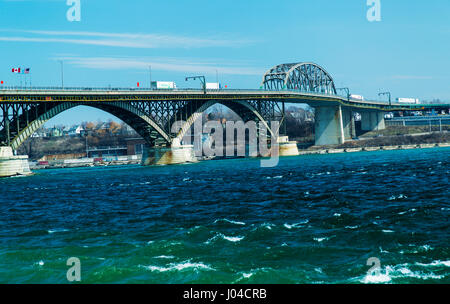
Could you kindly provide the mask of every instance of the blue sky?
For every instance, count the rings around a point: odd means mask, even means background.
[[[202,1],[153,1],[81,0],[81,22],[69,22],[65,17],[69,7],[64,0],[0,0],[0,78],[8,85],[19,85],[18,76],[10,72],[12,67],[30,67],[32,71],[32,84],[38,86],[60,86],[60,59],[64,62],[65,86],[105,86],[135,87],[138,81],[145,86],[149,81],[148,65],[152,65],[152,80],[174,80],[179,87],[199,87],[197,83],[184,81],[185,75],[204,74],[209,81],[215,81],[217,69],[220,82],[232,88],[258,88],[264,71],[279,63],[310,61],[320,64],[332,75],[337,86],[349,87],[353,93],[376,99],[379,91],[391,91],[394,97],[412,97],[429,100],[435,98],[450,101],[450,20],[450,0],[417,1],[413,0],[381,0],[381,22],[369,22],[366,17],[368,7],[365,0],[335,1],[331,0],[227,1],[206,0]],[[80,107],[55,117],[51,122],[57,124],[111,118],[98,111]]]

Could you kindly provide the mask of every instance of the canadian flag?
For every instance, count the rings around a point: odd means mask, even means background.
[[[21,72],[21,68],[13,68],[12,71],[14,73],[20,73]]]

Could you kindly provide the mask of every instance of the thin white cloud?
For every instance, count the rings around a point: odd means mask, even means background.
[[[140,33],[115,33],[79,31],[53,31],[33,30],[29,31],[19,30],[0,30],[0,32],[12,34],[22,33],[20,36],[14,35],[4,35],[0,36],[0,41],[11,42],[59,43],[76,44],[115,47],[138,48],[195,48],[218,47],[238,47],[248,45],[254,43],[254,41],[242,39],[227,39],[214,37],[210,38],[203,38],[175,35],[152,34]]]
[[[397,80],[430,80],[434,78],[430,76],[425,76],[407,75],[395,75],[391,77],[390,78],[390,79]]]
[[[124,57],[89,57],[63,56],[54,59],[60,60],[79,67],[93,69],[120,70],[147,70],[149,66],[156,70],[160,70],[176,72],[199,73],[214,73],[217,69],[221,74],[240,75],[262,75],[266,68],[259,68],[244,66],[240,66],[238,62],[234,65],[220,64],[215,64],[206,61],[187,59],[163,58],[146,58]]]

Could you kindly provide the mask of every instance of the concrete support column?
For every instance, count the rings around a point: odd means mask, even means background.
[[[342,144],[345,140],[343,122],[342,109],[340,105],[338,106],[324,106],[315,108],[315,145],[327,145]]]
[[[361,129],[364,131],[374,131],[381,130],[385,129],[385,126],[384,113],[380,111],[371,111],[369,112],[362,112],[361,115]]]
[[[345,140],[350,140],[356,137],[356,133],[354,116],[352,110],[347,108],[342,108],[343,123],[344,135]]]

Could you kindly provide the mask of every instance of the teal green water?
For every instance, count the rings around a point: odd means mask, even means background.
[[[78,257],[81,262],[81,283],[436,283],[450,283],[449,216],[450,212],[449,193],[450,148],[433,149],[302,156],[281,158],[278,167],[261,169],[259,159],[245,159],[201,162],[197,164],[156,167],[135,166],[47,170],[38,171],[33,177],[0,179],[0,283],[68,283],[66,262],[69,257]],[[371,256],[380,259],[381,269],[369,274],[366,263]]]

